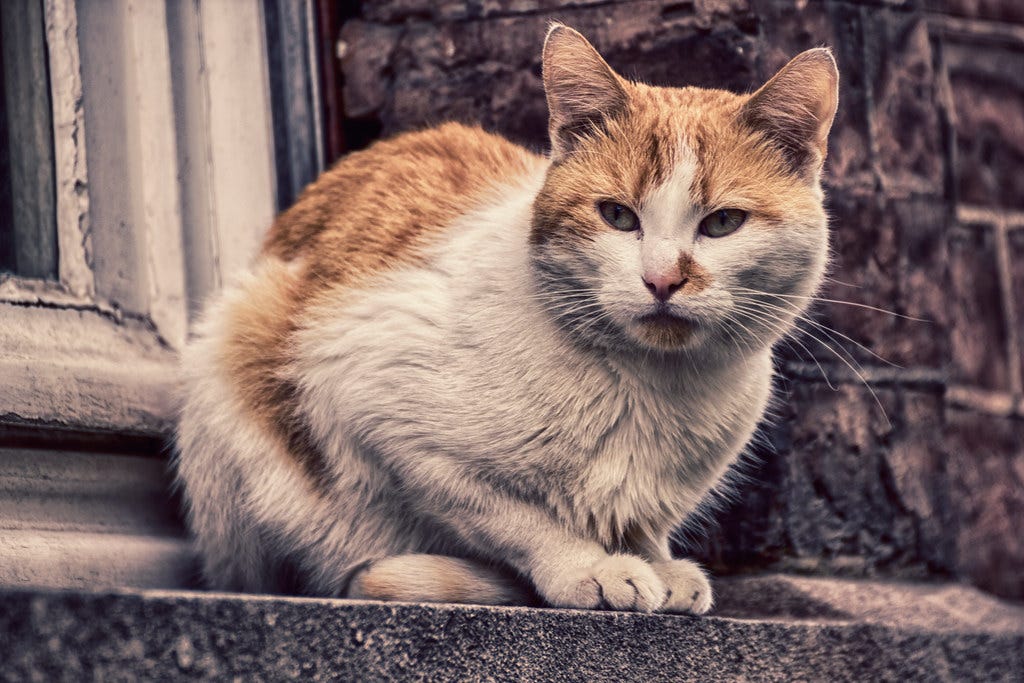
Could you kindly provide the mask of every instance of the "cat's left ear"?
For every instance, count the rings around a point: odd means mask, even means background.
[[[543,50],[543,79],[549,110],[549,128],[552,150],[552,159],[556,161],[570,152],[580,141],[607,119],[623,111],[629,104],[624,82],[580,33],[562,24],[554,24],[548,31]]]
[[[818,48],[803,52],[795,57],[761,88],[752,95],[742,109],[741,120],[748,125],[765,133],[783,152],[793,172],[816,175],[824,161],[827,150],[827,138],[837,110],[839,77],[836,63],[829,48]]]

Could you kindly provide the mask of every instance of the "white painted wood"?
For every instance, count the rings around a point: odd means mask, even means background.
[[[197,312],[204,297],[219,288],[219,245],[214,227],[216,223],[211,178],[213,174],[209,122],[211,105],[200,28],[199,4],[194,2],[174,2],[167,5],[168,30],[171,55],[172,80],[176,110],[176,126],[183,226],[183,242],[187,256],[185,271],[188,295],[188,310],[192,316]]]
[[[97,295],[120,309],[148,317],[171,346],[178,349],[183,342],[186,326],[183,259],[169,54],[164,3],[124,0],[117,2],[78,2],[79,36],[89,169],[91,230]]]
[[[320,81],[319,76],[321,68],[316,27],[316,8],[313,0],[303,0],[303,11],[307,36],[308,62],[311,75],[309,80],[311,85],[311,99],[313,119],[313,129],[311,133],[315,146],[315,154],[318,172],[322,172],[325,166],[326,152],[324,147],[322,111],[323,96],[320,90]]]
[[[129,183],[138,180],[132,191],[136,193],[136,228],[141,234],[143,266],[148,287],[148,306],[145,312],[167,342],[175,349],[183,347],[187,326],[182,229],[171,82],[171,75],[165,3],[143,1],[128,1],[127,62],[126,74],[129,87],[129,134],[134,136],[130,143],[134,153]]]
[[[59,255],[59,282],[0,276],[0,422],[52,424],[133,433],[166,433],[172,425],[172,386],[176,361],[173,350],[182,345],[185,334],[184,276],[168,45],[163,3],[128,1],[99,3],[45,0],[45,18],[53,107]],[[86,107],[91,103],[92,130],[85,129]],[[86,166],[88,146],[98,164]],[[86,45],[87,61],[79,44]]]
[[[46,25],[53,93],[60,261],[60,283],[0,276],[0,371],[0,421],[55,423],[83,428],[150,433],[169,430],[173,420],[171,391],[177,352],[185,342],[190,298],[193,308],[235,270],[248,264],[274,214],[273,147],[261,6],[256,1],[168,3],[126,0],[99,3],[69,0],[46,0]]]
[[[264,38],[260,6],[256,3],[226,3],[215,0],[203,0],[201,4],[202,31],[211,99],[210,113],[211,155],[213,169],[212,186],[220,255],[219,269],[221,281],[249,263],[274,217],[275,177]]]
[[[198,310],[202,300],[238,270],[249,264],[274,216],[275,181],[271,115],[263,25],[260,4],[253,2],[223,2],[199,0],[171,6],[169,23],[179,111],[179,149],[184,150],[182,184],[183,210],[187,224],[186,240],[190,247],[189,276],[191,310]]]
[[[56,451],[43,449],[0,448],[0,529],[157,535],[181,538],[185,532],[173,506],[169,504],[170,475],[163,459],[151,456],[117,455],[69,450]]]
[[[176,373],[176,355],[156,338],[145,323],[129,319],[117,320],[93,310],[79,310],[75,308],[37,308],[0,303],[0,421],[51,424],[81,429],[156,435],[168,434],[173,425],[174,415],[173,399]]]
[[[5,256],[12,258],[7,264],[23,276],[53,279],[57,277],[56,204],[54,181],[54,160],[51,99],[47,90],[38,86],[48,80],[48,56],[43,5],[39,2],[26,3],[0,3],[0,51],[2,55],[3,84],[0,102],[5,114],[6,137],[4,154],[5,212],[9,210],[12,224],[3,226]],[[8,246],[6,237],[12,238]]]
[[[169,478],[164,461],[151,457],[80,452],[0,448],[0,586],[42,586],[55,588],[178,587],[189,585],[195,578],[194,554],[169,498]]]
[[[274,215],[275,187],[271,116],[261,6],[256,0],[167,2],[150,0],[44,0],[53,108],[58,220],[59,283],[0,275],[0,423],[163,437],[173,430],[177,353],[185,341],[189,308],[249,262]],[[184,586],[194,579],[192,549],[171,510],[164,460],[73,452],[13,450],[0,443],[0,585],[92,588]]]
[[[173,588],[189,586],[195,564],[189,543],[180,538],[118,534],[29,530],[0,530],[0,587],[85,588],[95,590],[122,588]]]
[[[94,279],[90,264],[92,244],[90,229],[81,73],[77,36],[79,32],[74,0],[45,0],[45,22],[48,46],[54,141],[58,245],[58,265],[60,282],[69,293],[80,298],[91,298],[94,293]]]

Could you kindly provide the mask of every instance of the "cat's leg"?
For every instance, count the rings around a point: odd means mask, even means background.
[[[611,555],[598,543],[575,533],[547,509],[533,502],[516,498],[494,486],[461,476],[462,468],[436,459],[408,458],[394,463],[404,470],[402,478],[408,492],[416,496],[421,506],[433,501],[444,501],[428,514],[454,534],[468,551],[480,557],[494,558],[527,578],[544,601],[553,606],[579,608],[611,607],[616,610],[657,611],[665,601],[666,591],[664,583],[649,563],[634,555]]]
[[[445,602],[496,605],[523,605],[536,603],[536,598],[516,577],[476,561],[439,555],[421,554],[403,554],[367,562],[354,573],[349,583],[346,596],[352,598],[416,602]]]
[[[627,544],[631,550],[644,557],[650,561],[651,566],[666,586],[667,596],[661,611],[675,613],[705,614],[711,609],[713,602],[713,592],[707,575],[697,562],[687,559],[674,559],[671,554],[668,534],[664,534],[656,541],[639,536],[627,539]]]

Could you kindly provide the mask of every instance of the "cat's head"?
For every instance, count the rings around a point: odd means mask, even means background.
[[[581,338],[598,346],[677,352],[743,353],[770,345],[786,332],[821,283],[827,256],[827,224],[819,178],[838,98],[838,72],[828,49],[814,49],[800,54],[751,96],[696,88],[660,88],[629,82],[615,73],[580,33],[558,24],[549,31],[543,53],[543,77],[549,107],[552,164],[535,204],[531,236],[532,256],[542,291],[539,297],[565,327]]]

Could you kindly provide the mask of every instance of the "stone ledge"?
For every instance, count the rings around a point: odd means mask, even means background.
[[[909,585],[775,576],[721,582],[722,612],[735,615],[772,604],[771,618],[693,617],[545,609],[401,604],[170,591],[102,593],[9,591],[0,595],[0,680],[242,679],[425,680],[665,681],[690,679],[817,680],[1024,680],[1024,609],[961,586]]]

